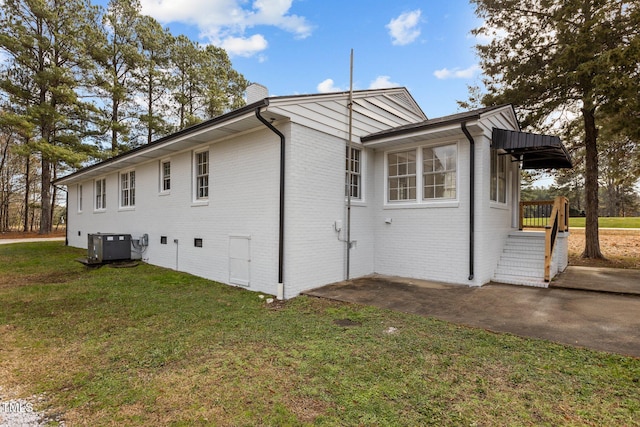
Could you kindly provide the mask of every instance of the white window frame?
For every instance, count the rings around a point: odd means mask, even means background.
[[[83,209],[83,184],[78,184],[77,187],[77,211],[78,213],[82,213]]]
[[[120,208],[126,209],[130,209],[135,207],[135,170],[128,170],[128,171],[121,173],[119,177],[120,191]]]
[[[508,155],[498,152],[498,150],[492,148],[490,156],[490,202],[505,206],[508,202]]]
[[[106,211],[106,178],[99,178],[94,181],[94,211]]]
[[[193,158],[193,199],[196,204],[204,204],[208,203],[211,186],[211,182],[210,178],[211,172],[211,156],[208,146],[205,150],[194,151]],[[206,153],[206,172],[201,171],[200,156]]]
[[[345,198],[349,197],[349,191],[351,191],[351,201],[364,201],[363,190],[363,170],[362,170],[364,155],[364,150],[358,147],[351,147],[351,165],[349,165],[349,147],[347,144],[345,152]]]
[[[433,144],[424,144],[400,150],[391,150],[384,153],[385,183],[385,207],[389,208],[400,207],[457,207],[459,202],[459,182],[460,146],[459,141],[443,141]],[[424,153],[425,149],[434,149],[447,146],[451,146],[455,147],[455,167],[451,168],[444,168],[448,171],[438,171],[435,173],[448,173],[454,175],[450,180],[453,185],[453,189],[454,195],[450,197],[437,197],[431,198],[425,197],[425,176],[431,175],[430,171],[425,171],[424,158]],[[411,194],[406,198],[395,200],[391,200],[391,179],[396,178],[410,178],[415,176],[415,198],[410,198]],[[390,175],[390,171],[389,156],[399,153],[413,153],[415,157],[415,174],[408,166],[405,174],[399,173],[405,170],[398,170],[396,175]],[[409,185],[405,191],[413,189],[409,181]]]
[[[161,194],[166,194],[170,193],[171,189],[171,159],[164,159],[160,161],[159,170],[159,188]],[[165,176],[165,165],[169,165],[169,174]]]

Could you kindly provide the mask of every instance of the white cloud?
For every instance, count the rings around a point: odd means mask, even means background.
[[[401,85],[397,83],[390,81],[390,77],[388,76],[379,76],[369,84],[369,89],[379,89],[396,87],[400,87]]]
[[[476,73],[481,70],[479,65],[475,64],[465,69],[455,68],[452,69],[444,68],[443,69],[434,71],[434,76],[439,79],[469,79],[474,77]]]
[[[413,11],[402,14],[396,18],[392,19],[386,26],[392,38],[392,45],[406,45],[411,43],[419,37],[420,33],[418,25],[420,23],[421,11],[422,10],[418,9]]]
[[[231,55],[246,57],[250,57],[257,53],[266,49],[268,45],[267,41],[260,33],[247,38],[230,36],[221,41],[220,46],[224,49]]]
[[[474,36],[473,34],[469,34],[469,37],[474,38],[478,44],[485,45],[490,43],[496,39],[498,40],[506,38],[508,36],[508,32],[502,28],[488,27],[484,23],[485,30],[478,34]]]
[[[319,93],[322,93],[339,92],[344,90],[336,86],[334,86],[334,82],[333,79],[328,78],[323,81],[317,85],[317,89]]]
[[[219,46],[239,46],[237,51],[227,51],[232,55],[250,56],[259,52],[258,47],[266,48],[268,44],[263,36],[259,34],[249,36],[245,35],[248,29],[258,26],[273,26],[291,33],[297,38],[305,38],[311,35],[313,28],[311,24],[303,17],[289,13],[293,0],[256,0],[250,3],[244,0],[141,0],[142,12],[151,16],[163,23],[177,22],[197,26],[200,32],[200,36]]]

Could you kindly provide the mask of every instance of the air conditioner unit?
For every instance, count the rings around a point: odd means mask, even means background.
[[[131,234],[110,234],[88,234],[88,254],[87,259],[88,263],[93,264],[122,260],[131,260]]]

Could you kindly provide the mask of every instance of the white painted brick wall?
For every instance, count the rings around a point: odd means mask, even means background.
[[[345,141],[300,125],[293,125],[288,149],[287,180],[285,267],[285,296],[289,298],[305,290],[345,279],[346,264],[345,260],[346,244],[338,239],[345,239],[346,221],[346,213],[344,193],[345,167]],[[352,207],[352,226],[351,239],[357,241],[357,245],[351,252],[351,277],[369,274],[371,270],[374,239],[369,226],[369,206],[362,205]],[[335,231],[334,225],[337,220],[342,222],[343,231],[339,233]]]
[[[468,193],[469,181],[467,165],[469,153],[468,143],[461,139],[448,139],[440,141],[430,141],[430,143],[443,143],[458,142],[458,158],[457,207],[437,207],[438,203],[426,204],[422,207],[407,207],[385,206],[385,152],[381,151],[376,154],[375,162],[376,170],[376,202],[375,225],[376,243],[374,264],[376,273],[462,284],[468,284],[468,255],[469,213]],[[384,223],[387,218],[391,219],[391,224]]]
[[[279,139],[270,130],[264,130],[210,145],[211,174],[209,204],[205,206],[192,206],[193,177],[192,170],[192,150],[171,156],[172,187],[170,195],[159,195],[159,161],[152,161],[136,167],[136,208],[131,211],[118,211],[118,174],[107,175],[107,210],[103,213],[93,213],[93,182],[84,182],[84,213],[76,213],[76,185],[69,186],[69,236],[71,245],[86,248],[88,232],[129,232],[136,238],[148,232],[150,245],[143,257],[153,264],[176,269],[176,248],[178,252],[177,269],[225,283],[229,282],[229,234],[251,235],[251,289],[272,294],[277,293],[279,173]],[[476,136],[476,184],[479,190],[476,196],[475,277],[469,282],[469,144],[466,138],[448,139],[439,142],[459,141],[458,161],[457,207],[391,208],[385,205],[385,152],[366,149],[363,176],[364,200],[352,206],[352,240],[358,242],[351,252],[350,278],[376,273],[471,285],[486,284],[493,275],[507,234],[511,231],[511,203],[501,209],[489,203],[489,139]],[[344,194],[345,140],[296,124],[275,124],[286,136],[285,281],[285,298],[291,298],[308,289],[343,280],[346,276],[345,246],[346,212]],[[192,241],[196,237],[204,239],[204,248],[195,248]],[[343,231],[338,234],[334,228],[335,221],[342,221]],[[168,236],[168,245],[160,245],[160,236]],[[392,224],[385,224],[385,218],[391,218]],[[512,176],[510,185],[514,185],[516,178]],[[180,240],[177,249],[173,239]]]
[[[103,213],[93,213],[93,181],[84,183],[84,211],[78,215],[76,205],[77,197],[75,184],[69,187],[69,245],[86,248],[88,233],[105,232],[131,233],[135,239],[145,233],[149,234],[149,246],[143,256],[149,263],[170,268],[176,268],[176,249],[178,253],[177,269],[224,283],[229,283],[229,234],[251,235],[251,289],[272,294],[277,293],[278,227],[279,164],[279,138],[266,129],[243,136],[239,139],[229,140],[210,145],[210,176],[209,203],[205,206],[192,206],[193,195],[192,150],[171,156],[171,192],[167,195],[159,195],[159,161],[152,161],[136,167],[136,205],[134,210],[124,211],[118,209],[118,174],[107,175],[107,210]],[[194,248],[194,238],[203,238],[203,248]],[[160,236],[167,236],[167,245],[160,244]],[[199,150],[207,145],[193,147]],[[178,246],[173,240],[178,239]]]

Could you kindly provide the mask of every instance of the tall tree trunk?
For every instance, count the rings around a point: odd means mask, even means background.
[[[114,156],[118,154],[118,129],[116,128],[118,124],[118,101],[113,100],[111,121],[111,151]]]
[[[153,91],[152,72],[149,76],[148,93],[147,92],[148,100],[148,110],[147,108],[148,116],[148,131],[147,142],[149,145],[152,141],[153,129],[152,130],[153,104]]]
[[[52,229],[51,222],[51,163],[43,157],[42,162],[41,181],[42,185],[41,192],[41,213],[39,234],[46,234],[50,233]]]
[[[585,147],[586,151],[585,160],[586,164],[585,179],[585,203],[586,215],[585,238],[585,247],[582,258],[603,259],[604,257],[601,252],[599,242],[598,217],[599,200],[598,195],[598,160],[597,137],[597,130],[595,122],[595,108],[585,103],[582,110],[585,132]]]
[[[55,210],[57,195],[57,187],[56,187],[52,185],[51,187],[53,191],[51,199],[50,212],[50,219],[49,221],[51,229],[49,230],[52,231],[53,229],[53,225]],[[55,164],[52,165],[53,175],[53,180],[57,179],[57,169]]]
[[[30,156],[28,155],[26,156],[25,177],[25,187],[24,210],[24,218],[23,231],[28,233],[29,229],[29,207],[30,185]]]

